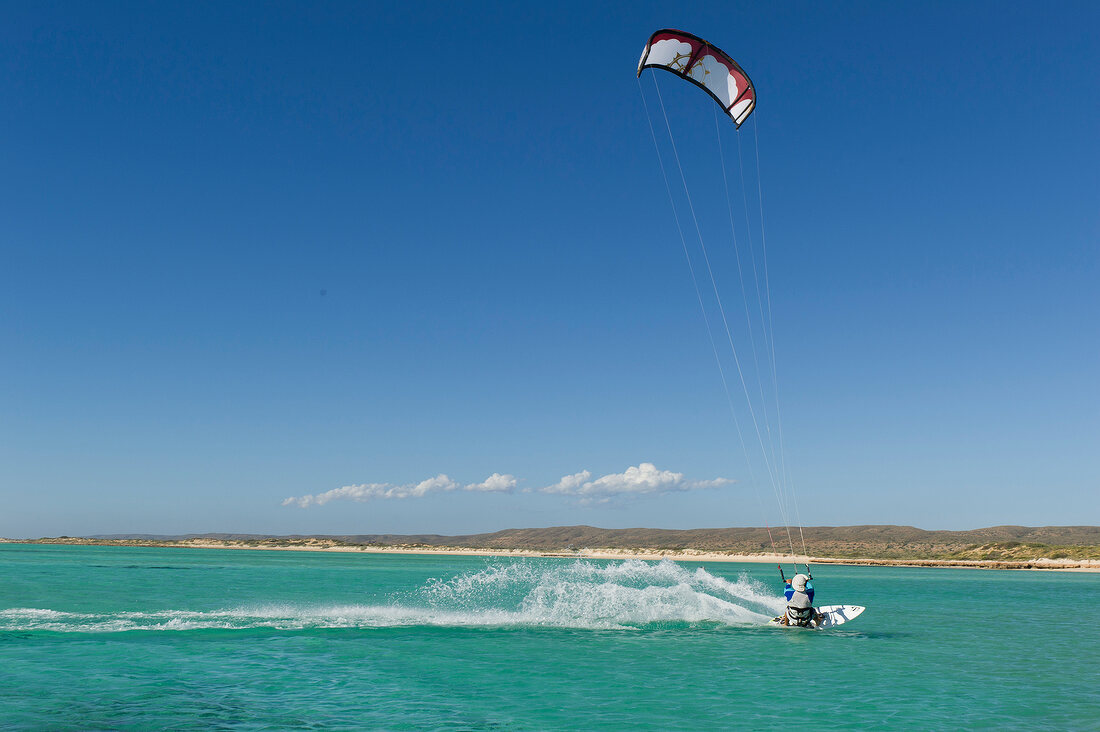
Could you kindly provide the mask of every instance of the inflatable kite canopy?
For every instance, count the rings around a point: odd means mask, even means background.
[[[672,29],[664,29],[656,32],[651,36],[642,54],[638,68],[638,76],[645,68],[664,69],[691,82],[708,93],[726,112],[739,128],[755,108],[755,91],[751,81],[740,65],[724,52],[706,41],[692,34]]]

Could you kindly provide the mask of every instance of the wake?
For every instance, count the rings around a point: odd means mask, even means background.
[[[501,562],[445,580],[435,579],[415,591],[392,597],[386,605],[329,605],[267,604],[208,611],[176,610],[82,613],[33,608],[0,609],[0,631],[110,632],[264,628],[286,630],[322,628],[379,628],[409,626],[467,627],[545,627],[591,629],[621,629],[671,625],[758,625],[782,611],[783,602],[761,584],[743,575],[734,582],[711,574],[701,568],[690,571],[667,559],[656,564],[635,560],[606,564],[582,560],[567,564],[533,561]]]

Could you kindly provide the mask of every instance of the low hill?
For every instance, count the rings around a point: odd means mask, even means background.
[[[511,529],[491,533],[453,536],[431,534],[409,535],[289,535],[285,536],[219,533],[176,535],[132,534],[86,537],[91,540],[141,543],[188,542],[199,540],[287,546],[311,542],[350,545],[400,547],[441,547],[483,550],[566,551],[584,549],[603,549],[716,552],[742,554],[769,553],[774,550],[766,528],[727,528],[676,530],[640,528],[608,529],[583,526]],[[962,531],[926,530],[908,526],[863,525],[839,527],[806,527],[802,530],[809,554],[820,557],[898,559],[967,559],[1000,560],[1046,558],[1100,558],[1100,526],[1029,527],[1001,526]],[[772,527],[771,532],[778,553],[789,550],[786,527]],[[801,542],[797,528],[790,529],[797,550],[801,554]]]

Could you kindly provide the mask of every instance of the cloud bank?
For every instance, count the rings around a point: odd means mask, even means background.
[[[517,480],[513,475],[494,473],[480,483],[473,483],[463,486],[442,473],[436,476],[417,483],[402,484],[380,483],[369,483],[345,486],[314,495],[309,494],[298,497],[288,497],[282,503],[283,507],[295,505],[302,508],[323,505],[334,500],[350,500],[360,502],[375,500],[418,498],[432,493],[449,492],[461,489],[465,491],[502,493],[511,492],[517,484]]]
[[[687,480],[682,473],[658,469],[653,463],[643,462],[620,473],[608,474],[593,480],[591,472],[586,470],[564,476],[555,484],[535,489],[539,493],[563,495],[578,498],[583,504],[606,503],[612,500],[687,491],[724,486],[735,482],[725,478],[697,481]],[[462,485],[443,473],[417,483],[400,484],[382,483],[369,483],[350,485],[320,493],[285,498],[281,505],[305,508],[324,505],[335,500],[366,501],[418,498],[431,494],[459,491],[490,493],[512,493],[518,485],[518,479],[510,474],[493,473],[481,482]]]

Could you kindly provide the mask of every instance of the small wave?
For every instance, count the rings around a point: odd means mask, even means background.
[[[334,605],[267,604],[206,611],[174,610],[83,613],[34,608],[0,609],[0,631],[110,632],[264,628],[290,630],[317,628],[377,628],[407,626],[471,627],[547,627],[593,629],[637,628],[664,623],[758,625],[780,611],[783,603],[757,582],[743,576],[734,581],[712,575],[701,568],[690,571],[667,559],[658,563],[631,560],[607,564],[585,561],[563,564],[534,561],[502,562],[448,579],[434,579],[418,590],[391,599],[390,604]]]

